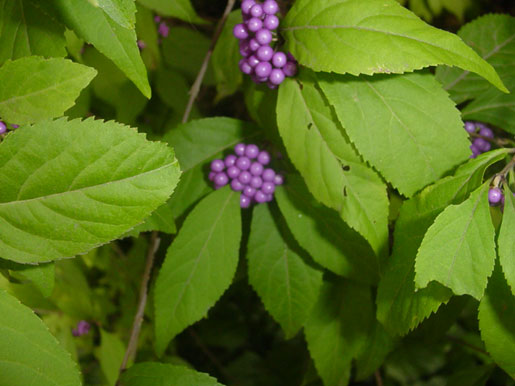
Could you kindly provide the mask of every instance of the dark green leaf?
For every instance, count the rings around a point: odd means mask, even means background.
[[[186,367],[160,363],[150,362],[136,364],[130,368],[123,374],[121,379],[123,386],[223,386],[213,378],[206,374],[197,372]]]

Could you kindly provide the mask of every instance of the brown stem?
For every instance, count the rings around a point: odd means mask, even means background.
[[[206,72],[208,67],[209,62],[217,42],[221,34],[223,28],[231,11],[235,4],[235,0],[228,0],[224,13],[218,23],[209,48],[206,54],[201,67],[193,85],[192,86],[190,92],[190,97],[187,105],[182,119],[182,123],[186,123],[188,120],[195,101],[197,97]]]
[[[146,306],[148,295],[148,284],[156,253],[160,243],[160,239],[156,230],[151,235],[150,245],[147,252],[145,269],[142,277],[139,296],[138,308],[133,321],[130,338],[120,369],[120,376],[126,368],[129,361],[133,359],[137,349],[139,336]],[[120,385],[120,379],[118,379],[116,385]]]
[[[384,385],[383,380],[381,374],[379,370],[376,370],[374,374],[377,386],[382,386]]]

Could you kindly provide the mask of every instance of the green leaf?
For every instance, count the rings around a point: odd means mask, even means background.
[[[154,15],[152,11],[147,8],[137,4],[136,23],[136,33],[139,41],[143,42],[145,46],[141,51],[141,56],[147,68],[147,69],[154,70],[160,67],[161,58],[160,45],[159,47],[160,37],[157,30],[158,28],[154,20]],[[154,87],[160,83],[154,83]]]
[[[300,63],[317,71],[348,73],[355,75],[381,73],[404,73],[430,66],[445,64],[459,67],[479,74],[503,91],[507,91],[493,67],[482,59],[456,35],[430,26],[393,0],[369,0],[365,2],[360,0],[298,0],[289,11],[282,30],[287,42],[287,47]]]
[[[324,386],[338,386],[347,384],[350,377],[351,361],[360,355],[367,342],[368,335],[372,333],[371,329],[374,321],[373,308],[370,288],[347,281],[341,280],[331,283],[325,282],[318,302],[313,311],[305,327],[305,333],[309,351],[313,359],[318,373],[324,382]]]
[[[95,355],[99,360],[102,371],[106,377],[109,386],[113,386],[115,385],[119,375],[119,370],[125,354],[125,346],[124,344],[117,335],[107,332],[101,328],[100,331],[101,338],[100,345],[95,351]]]
[[[114,21],[123,27],[129,29],[134,29],[136,21],[136,15],[135,17],[136,9],[135,0],[95,0],[98,4],[99,7],[103,9],[105,13],[111,17]]]
[[[515,198],[509,189],[510,188],[506,185],[504,190],[505,194],[505,204],[502,222],[497,243],[498,245],[498,250],[499,260],[506,279],[512,290],[512,292],[515,296],[515,234],[513,230],[515,229]]]
[[[515,357],[513,354],[515,351],[515,325],[513,322],[515,319],[515,299],[504,277],[499,265],[497,264],[493,274],[489,281],[485,294],[479,306],[479,327],[481,331],[481,337],[485,344],[487,350],[498,365],[504,370],[513,378],[515,378]]]
[[[201,373],[183,366],[179,366],[153,362],[147,362],[138,364],[133,366],[123,373],[121,379],[124,386],[202,386],[223,386],[212,377],[207,374]]]
[[[338,211],[344,220],[354,229],[364,236],[378,255],[383,256],[387,245],[388,233],[387,227],[388,209],[388,202],[385,185],[376,173],[362,162],[352,147],[346,140],[329,107],[315,84],[312,73],[305,71],[300,74],[298,79],[287,78],[280,88],[277,106],[277,124],[289,157],[304,179],[308,188],[315,198],[327,206]]]
[[[19,301],[4,291],[0,289],[0,342],[0,384],[12,386],[25,386],[29,385],[48,386],[80,386],[81,384],[79,372],[77,366],[72,360],[70,356],[59,344],[39,318],[28,308],[20,304]]]
[[[131,231],[130,230],[129,235],[137,237],[141,232],[157,231],[170,234],[175,234],[177,230],[174,218],[174,214],[172,210],[168,204],[164,204],[153,212],[151,216],[146,219],[145,222],[137,226]]]
[[[452,295],[450,290],[435,282],[429,284],[427,288],[415,290],[415,257],[425,234],[436,218],[448,205],[462,203],[470,192],[474,190],[482,183],[484,173],[487,167],[503,159],[509,150],[505,149],[499,149],[481,155],[460,167],[453,176],[447,177],[428,187],[403,204],[395,229],[393,252],[386,270],[379,283],[377,299],[377,318],[385,327],[387,331],[399,335],[406,334],[439,308],[442,303],[446,303]]]
[[[35,265],[19,265],[15,263],[11,263],[16,265],[16,271],[12,271],[11,273],[15,272],[22,277],[32,282],[36,288],[38,288],[45,297],[49,297],[52,293],[54,287],[55,277],[55,268],[54,263],[50,263]]]
[[[266,308],[283,329],[287,339],[292,338],[305,323],[318,297],[322,281],[322,272],[312,267],[305,262],[289,239],[291,236],[284,234],[284,226],[281,222],[280,216],[274,215],[266,205],[259,205],[254,208],[253,213],[251,228],[247,250],[249,282],[261,298]]]
[[[92,119],[68,121],[61,119],[19,128],[7,136],[0,146],[0,226],[2,233],[0,244],[0,255],[7,259],[23,263],[45,262],[84,253],[123,234],[140,222],[168,198],[178,182],[180,171],[172,150],[164,144],[147,141],[143,135],[128,127],[112,122],[104,122]]]
[[[32,56],[6,62],[0,69],[0,82],[2,86],[0,90],[0,116],[7,121],[19,124],[30,123],[61,116],[68,109],[73,106],[75,100],[79,95],[81,90],[87,86],[97,73],[94,69],[60,58],[47,59]]]
[[[151,89],[148,81],[145,67],[140,55],[136,40],[136,35],[135,31],[121,27],[100,9],[94,6],[87,0],[77,0],[73,1],[65,0],[51,0],[62,22],[69,28],[73,30],[77,35],[93,45],[103,54],[115,63],[137,87],[141,91],[145,97],[150,98],[151,94]]]
[[[48,57],[62,57],[66,56],[64,32],[64,27],[54,20],[53,15],[47,11],[41,2],[33,0],[0,0],[0,24],[1,28],[0,39],[0,65],[9,59],[16,59],[27,56],[36,55]]]
[[[356,380],[365,380],[373,374],[382,364],[387,356],[394,348],[397,340],[389,334],[380,323],[376,321],[374,330],[367,338],[367,343],[361,354],[356,358]]]
[[[490,217],[490,211],[487,196],[489,184],[485,183],[480,188],[473,192],[467,200],[458,205],[449,205],[436,219],[425,235],[417,254],[415,266],[415,283],[417,288],[425,288],[430,281],[437,281],[449,288],[457,295],[469,294],[479,300],[482,296],[486,287],[488,279],[494,267],[495,259],[495,230]]]
[[[403,194],[409,197],[423,187],[435,181],[452,168],[467,159],[470,155],[469,142],[458,110],[431,74],[414,73],[400,76],[384,75],[377,75],[372,78],[335,75],[328,75],[320,78],[319,83],[351,140],[363,156],[368,161]]]
[[[206,316],[207,311],[212,307],[230,285],[237,268],[241,233],[241,217],[238,194],[226,187],[208,195],[196,206],[186,219],[178,235],[170,247],[156,281],[154,302],[155,316],[156,349],[159,355],[163,354],[170,341],[185,328]]]
[[[291,232],[301,247],[305,249],[318,264],[337,274],[371,284],[377,283],[379,276],[379,262],[369,244],[356,232],[348,226],[342,220],[336,212],[317,203],[309,193],[305,185],[300,178],[295,175],[290,175],[286,177],[287,183],[276,190],[275,195],[278,204]]]
[[[138,2],[146,7],[151,9],[163,16],[174,17],[190,23],[204,24],[206,21],[202,19],[196,14],[195,10],[192,5],[190,0],[137,0]]]

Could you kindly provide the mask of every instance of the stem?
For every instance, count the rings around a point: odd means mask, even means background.
[[[374,374],[377,386],[382,386],[384,385],[383,380],[381,374],[379,370],[376,370]]]
[[[455,337],[450,335],[447,335],[446,338],[452,341],[461,345],[469,348],[473,350],[489,357],[489,356],[488,352],[487,352],[481,348],[480,348],[469,343],[460,338]]]
[[[137,349],[139,336],[143,319],[148,296],[148,283],[150,279],[150,274],[153,266],[155,255],[158,249],[160,242],[157,231],[153,231],[151,237],[151,239],[147,254],[145,267],[141,282],[139,297],[138,308],[134,318],[129,342],[119,371],[120,376],[126,368],[129,361],[133,359]],[[115,385],[120,385],[120,377]]]
[[[492,138],[483,136],[477,133],[469,133],[470,137],[477,138],[481,138],[487,141],[500,147],[504,147],[507,145],[511,145],[515,144],[515,142],[509,139],[505,138]]]
[[[194,83],[191,88],[190,93],[190,97],[187,105],[182,119],[182,123],[186,123],[188,120],[195,101],[197,97],[206,72],[208,67],[209,62],[217,42],[221,34],[223,28],[231,11],[235,4],[235,0],[228,0],[224,13],[218,23],[209,48],[206,54],[199,72],[196,78]]]

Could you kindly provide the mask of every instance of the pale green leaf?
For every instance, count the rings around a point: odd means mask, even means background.
[[[117,23],[123,27],[129,29],[134,29],[136,21],[136,15],[135,17],[136,9],[135,0],[94,0],[98,5],[107,14]]]
[[[31,123],[51,118],[62,116],[65,111],[73,106],[75,100],[79,95],[81,90],[86,87],[95,76],[97,72],[92,68],[60,58],[46,59],[39,57],[32,56],[6,62],[0,69],[0,112],[0,116],[7,121],[18,124]]]
[[[389,332],[402,335],[406,334],[439,308],[442,303],[446,303],[452,295],[450,290],[437,283],[430,283],[428,288],[416,290],[414,281],[415,277],[415,257],[425,234],[436,218],[448,205],[461,203],[474,190],[482,183],[484,173],[487,167],[503,159],[509,150],[505,149],[500,149],[483,154],[460,167],[453,176],[447,177],[430,186],[403,204],[395,229],[393,252],[386,270],[379,284],[377,299],[377,317]]]
[[[38,288],[45,297],[49,297],[52,293],[54,287],[55,277],[55,268],[54,263],[48,263],[36,265],[21,265],[16,264],[16,271],[11,271],[12,275],[15,272],[23,278],[32,282],[36,288]]]
[[[315,201],[309,193],[305,185],[300,178],[294,175],[288,175],[286,179],[286,184],[276,190],[275,196],[282,213],[293,235],[302,248],[306,250],[317,263],[335,273],[347,277],[366,283],[375,284],[379,278],[379,263],[377,258],[370,246],[362,236],[348,226],[342,220],[336,212],[323,206]]]
[[[449,288],[457,295],[469,294],[479,300],[482,296],[486,287],[488,279],[494,267],[495,259],[495,230],[490,217],[490,212],[487,195],[488,191],[488,183],[485,183],[470,195],[469,199],[458,205],[449,205],[436,219],[425,235],[417,254],[415,266],[415,283],[417,288],[425,288],[430,281],[437,281]]]
[[[289,157],[304,179],[308,188],[315,198],[325,205],[338,211],[345,221],[367,239],[378,256],[384,255],[388,237],[387,223],[388,213],[388,202],[385,185],[376,172],[363,163],[352,147],[346,140],[330,108],[315,84],[312,73],[305,71],[296,79],[287,78],[280,88],[277,106],[277,124]]]
[[[145,218],[171,195],[179,179],[180,171],[172,150],[163,143],[150,142],[131,128],[112,122],[104,122],[92,119],[68,121],[62,119],[19,128],[7,136],[0,146],[0,230],[0,255],[7,259],[23,263],[48,261],[84,253],[125,233]]]
[[[16,59],[27,56],[36,55],[48,57],[64,57],[66,54],[65,46],[64,29],[54,18],[52,14],[42,7],[40,2],[35,0],[0,0],[0,65],[9,59]]]
[[[400,76],[384,75],[377,75],[372,78],[363,76],[358,78],[349,76],[331,75],[319,77],[319,83],[351,140],[363,156],[368,161],[403,194],[409,197],[423,187],[435,181],[452,168],[467,159],[470,155],[469,143],[458,109],[431,74],[414,73]]]
[[[117,380],[119,375],[119,371],[125,354],[125,345],[117,335],[108,332],[101,328],[100,331],[100,346],[95,349],[95,355],[99,360],[102,371],[106,377],[109,386],[115,386]]]
[[[430,26],[393,0],[298,0],[290,10],[284,22],[283,33],[286,39],[288,48],[300,63],[317,71],[348,73],[355,75],[381,73],[404,73],[430,66],[445,64],[478,73],[501,90],[507,91],[499,77],[491,65],[482,59],[456,35]]]
[[[136,34],[134,30],[127,29],[119,25],[103,12],[101,9],[94,6],[87,0],[77,0],[73,1],[65,0],[50,0],[58,13],[59,17],[66,26],[71,29],[80,37],[89,43],[93,44],[99,51],[115,63],[127,76],[147,98],[151,98],[151,89],[149,84],[145,67],[140,55],[139,49],[137,45]]]
[[[514,354],[515,350],[515,298],[508,285],[504,277],[500,266],[497,264],[493,274],[489,281],[485,294],[479,306],[479,327],[481,331],[481,337],[485,344],[487,350],[498,365],[504,370],[513,378],[515,378],[515,358]]]
[[[207,374],[198,372],[187,367],[153,362],[146,362],[137,364],[128,369],[121,377],[123,386],[212,386],[223,386],[212,377]]]
[[[515,295],[515,231],[514,233],[515,225],[515,198],[506,184],[504,191],[505,197],[504,213],[497,243],[499,259],[503,271],[508,283],[510,286],[514,295]]]
[[[185,328],[203,318],[230,285],[237,267],[241,234],[241,217],[238,194],[226,187],[208,195],[196,206],[186,219],[179,233],[168,250],[167,254],[156,281],[154,302],[155,316],[156,350],[161,355],[173,338]]]
[[[293,337],[305,323],[318,297],[322,281],[322,272],[312,267],[300,256],[299,252],[284,229],[284,225],[280,216],[274,215],[266,205],[259,205],[254,208],[247,251],[249,281],[262,300],[265,307],[284,330],[287,339]]]
[[[324,382],[324,386],[336,386],[347,385],[350,377],[351,361],[361,354],[367,343],[367,337],[371,334],[374,320],[373,307],[370,288],[347,281],[341,280],[334,282],[326,282],[322,288],[319,299],[305,327],[305,332],[308,348],[318,373]]]
[[[43,323],[30,309],[20,304],[19,301],[4,291],[0,289],[0,342],[0,384],[12,386],[25,386],[29,385],[48,386],[80,386],[81,382],[78,367],[72,360],[69,354],[62,348]]]
[[[196,13],[191,3],[191,0],[136,0],[141,4],[148,8],[153,10],[160,15],[165,16],[177,18],[190,23],[204,24],[206,21],[200,18]]]

